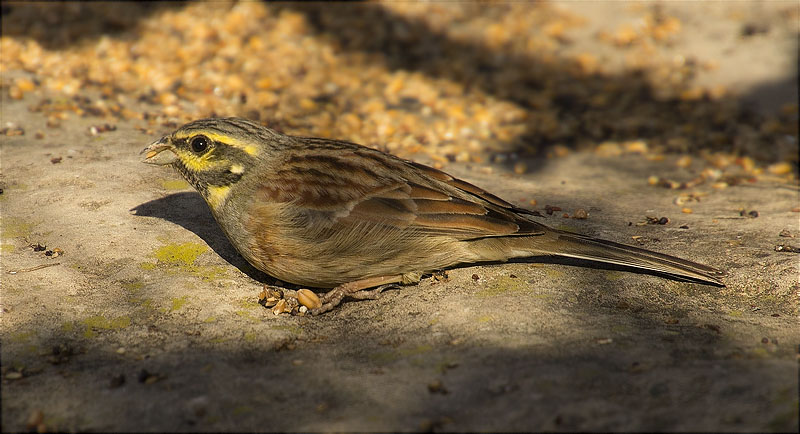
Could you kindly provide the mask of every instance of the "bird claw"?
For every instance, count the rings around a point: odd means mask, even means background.
[[[391,288],[401,288],[397,283],[389,283],[369,290],[363,289],[349,292],[345,284],[333,289],[324,295],[321,300],[322,304],[319,308],[311,309],[311,314],[315,316],[331,310],[340,304],[345,297],[349,297],[358,300],[374,300],[380,298],[384,290]]]

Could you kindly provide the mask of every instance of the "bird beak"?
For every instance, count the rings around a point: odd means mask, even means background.
[[[152,143],[141,151],[140,154],[145,154],[144,163],[159,165],[167,165],[172,163],[178,159],[168,136],[165,136],[160,139]],[[172,152],[162,152],[167,150]]]

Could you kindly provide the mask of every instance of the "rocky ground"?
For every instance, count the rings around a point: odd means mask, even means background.
[[[795,2],[685,3],[388,3],[329,7],[243,2],[236,4],[3,4],[0,204],[2,431],[501,431],[578,430],[797,431],[800,198],[797,162],[797,38],[800,9]],[[139,150],[187,120],[210,115],[244,115],[286,132],[349,139],[437,166],[519,205],[541,211],[544,224],[680,256],[728,270],[723,289],[560,260],[456,268],[370,301],[351,301],[320,317],[277,316],[256,302],[263,285],[276,283],[247,264],[225,239],[201,198],[171,170],[142,165]]]

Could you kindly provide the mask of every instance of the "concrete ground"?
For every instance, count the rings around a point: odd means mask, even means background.
[[[21,430],[31,412],[42,411],[46,425],[69,430],[411,430],[440,427],[447,430],[791,430],[797,423],[797,253],[775,252],[775,245],[797,245],[796,238],[780,237],[781,230],[798,236],[798,192],[794,186],[765,182],[712,191],[684,215],[674,203],[676,191],[646,185],[650,174],[690,179],[691,171],[633,155],[602,157],[578,153],[542,164],[541,170],[525,175],[455,166],[450,171],[479,185],[492,185],[499,195],[524,205],[531,197],[569,212],[580,207],[589,211],[590,219],[541,218],[544,223],[630,244],[633,236],[645,237],[646,247],[727,269],[724,288],[677,282],[653,276],[560,264],[506,264],[449,270],[447,280],[424,279],[420,284],[389,292],[379,300],[346,303],[333,312],[317,318],[276,316],[256,303],[261,281],[272,282],[249,267],[229,245],[201,199],[171,171],[142,166],[137,152],[151,138],[121,123],[115,131],[89,136],[92,119],[80,120],[53,144],[32,142],[27,135],[6,138],[3,150],[3,429]],[[25,126],[42,122],[21,103],[3,104],[3,119]],[[667,225],[636,225],[648,216],[671,218]],[[740,216],[739,209],[758,211],[758,218]]]

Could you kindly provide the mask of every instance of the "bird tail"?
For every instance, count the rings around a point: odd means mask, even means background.
[[[558,249],[546,253],[567,257],[647,270],[691,281],[719,286],[725,286],[718,278],[726,273],[715,268],[669,255],[659,253],[644,249],[563,231],[556,231]]]

